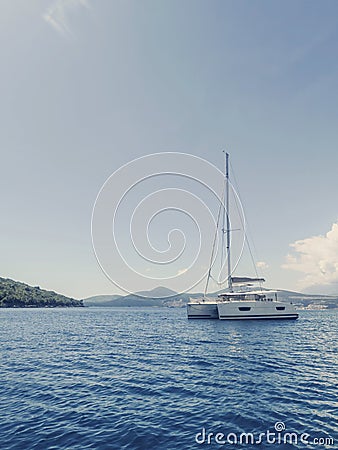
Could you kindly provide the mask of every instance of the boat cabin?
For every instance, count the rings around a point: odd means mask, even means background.
[[[277,301],[277,291],[247,291],[243,292],[230,292],[219,294],[218,297],[221,301],[258,301],[262,302],[271,301]]]

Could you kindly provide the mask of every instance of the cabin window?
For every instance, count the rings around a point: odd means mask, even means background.
[[[251,309],[251,307],[239,307],[239,309],[238,307],[239,311],[250,311]]]
[[[285,310],[285,306],[278,306],[277,305],[276,310]]]

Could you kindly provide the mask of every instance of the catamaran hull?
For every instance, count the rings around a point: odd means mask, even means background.
[[[264,301],[260,302],[258,301],[250,302],[242,301],[234,302],[230,301],[217,304],[218,316],[220,320],[249,320],[282,319],[289,319],[294,320],[299,317],[292,304],[275,301]]]
[[[224,316],[218,317],[222,320],[264,320],[279,319],[277,320],[284,319],[289,319],[294,320],[298,319],[299,315],[297,314],[291,314],[289,315],[272,315],[252,316],[254,315],[248,316]]]
[[[215,303],[188,303],[187,306],[187,313],[188,319],[219,319],[218,315],[217,304]]]

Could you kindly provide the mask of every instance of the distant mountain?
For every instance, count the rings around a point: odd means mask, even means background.
[[[134,294],[129,294],[124,296],[118,295],[101,295],[90,297],[83,299],[84,305],[87,306],[162,306],[163,301],[167,300],[168,298],[172,298],[178,295],[177,292],[161,286],[148,291],[139,291]]]
[[[84,306],[82,300],[78,300],[61,295],[54,292],[41,289],[39,286],[30,286],[26,284],[9,279],[1,278],[0,276],[0,307],[4,308],[9,307],[75,307]]]
[[[170,289],[161,286],[149,291],[140,291],[134,294],[129,294],[125,296],[117,295],[105,295],[90,297],[83,300],[85,306],[100,306],[123,307],[139,307],[143,306],[152,307],[184,307],[191,298],[203,297],[203,293],[184,293],[180,294]],[[278,290],[278,298],[282,301],[291,301],[301,307],[310,307],[314,305],[320,305],[326,308],[338,308],[338,298],[333,296],[304,294],[296,292],[283,290]],[[216,298],[222,292],[226,292],[226,289],[208,294],[208,298]],[[270,290],[264,288],[261,290]]]
[[[148,291],[140,291],[135,293],[135,295],[148,298],[153,298],[170,297],[177,296],[177,292],[174,291],[168,288],[161,286],[160,286]]]
[[[122,296],[118,295],[99,295],[95,296],[89,297],[83,300],[84,306],[115,306],[111,304],[116,300],[120,298],[122,298]]]
[[[190,294],[179,294],[172,290],[162,286],[160,286],[148,291],[139,291],[134,294],[129,294],[124,296],[116,295],[103,295],[85,298],[83,302],[85,306],[103,306],[126,307],[132,307],[149,306],[153,307],[168,306],[183,306],[189,301]]]

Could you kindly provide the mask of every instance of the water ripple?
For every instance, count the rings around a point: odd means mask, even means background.
[[[195,440],[196,434],[202,431],[217,433],[259,433],[274,429],[275,422],[284,422],[287,432],[307,433],[312,437],[333,437],[338,443],[337,428],[338,415],[337,386],[338,360],[337,313],[333,311],[306,312],[295,322],[263,322],[187,321],[184,310],[162,309],[142,309],[135,311],[127,309],[86,308],[82,309],[28,309],[0,310],[2,329],[0,340],[2,360],[0,380],[1,392],[1,413],[0,434],[1,450],[118,449],[189,449],[201,447]],[[280,448],[336,448],[332,446],[283,444]],[[239,445],[235,448],[258,448],[253,444]],[[208,448],[223,447],[213,442]]]

